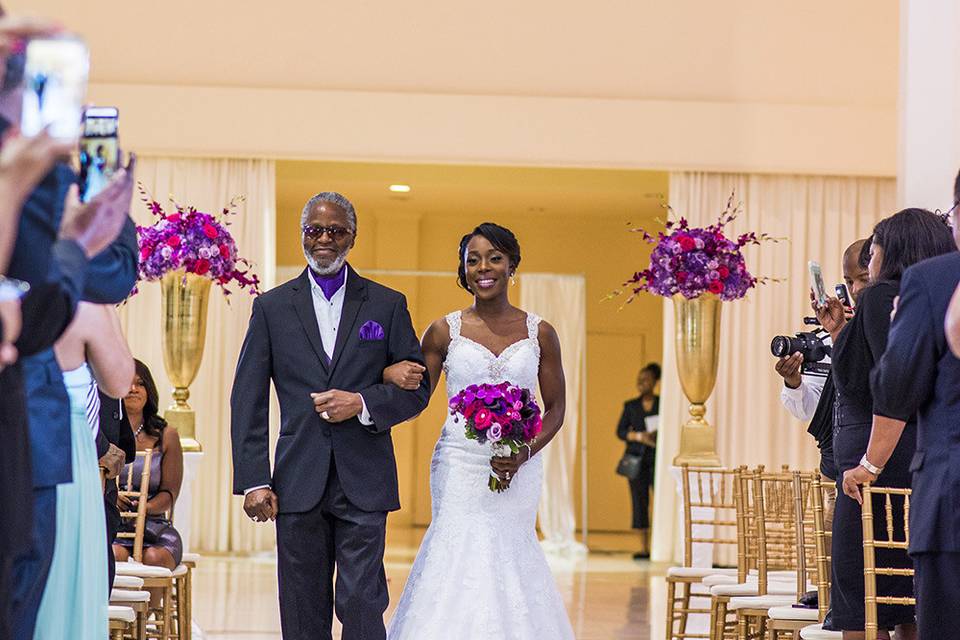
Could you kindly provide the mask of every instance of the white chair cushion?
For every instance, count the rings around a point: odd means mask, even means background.
[[[669,577],[686,578],[703,578],[714,575],[723,575],[736,577],[737,573],[737,569],[730,569],[706,567],[669,567],[667,574]]]
[[[179,564],[172,573],[172,576],[176,578],[184,576],[188,573],[188,567],[182,564]]]
[[[142,588],[144,583],[143,579],[135,576],[130,576],[116,575],[114,579],[113,588],[118,589],[138,590]]]
[[[119,576],[134,576],[142,578],[167,578],[172,577],[172,572],[166,568],[157,566],[147,565],[130,561],[125,562],[116,562],[116,574]]]
[[[201,555],[196,553],[182,553],[182,563],[189,563],[198,564],[201,559]]]
[[[776,606],[769,609],[768,614],[768,618],[776,620],[808,621],[817,622],[819,615],[819,610],[814,608],[787,606]]]
[[[110,605],[108,611],[109,620],[116,620],[131,623],[135,622],[136,618],[136,612],[131,608],[126,606]]]
[[[703,578],[702,584],[709,587],[720,585],[738,584],[737,575],[716,574],[712,574]],[[746,581],[750,581],[749,575]]]
[[[718,585],[710,588],[711,595],[732,597],[741,596],[755,596],[759,595],[759,590],[758,583],[749,581],[746,583],[727,585]],[[796,585],[789,583],[781,583],[770,581],[767,586],[767,593],[770,595],[787,595],[796,596]]]
[[[801,629],[800,636],[803,640],[842,640],[843,635],[842,632],[828,631],[823,630],[821,624],[815,624]]]
[[[110,595],[110,603],[116,603],[139,602],[149,602],[150,598],[150,593],[147,591],[136,591],[113,589]]]
[[[760,596],[747,596],[731,598],[727,606],[728,610],[749,609],[768,609],[773,607],[789,605],[796,602],[796,595],[767,595]]]

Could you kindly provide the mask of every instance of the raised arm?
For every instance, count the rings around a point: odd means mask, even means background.
[[[99,388],[112,398],[121,398],[128,393],[135,373],[133,358],[121,329],[119,316],[114,307],[107,305],[94,305],[90,303],[80,303],[75,321],[81,324],[86,348],[87,361],[91,366]]]

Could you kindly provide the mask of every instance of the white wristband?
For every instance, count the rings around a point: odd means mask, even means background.
[[[864,454],[860,461],[859,465],[866,469],[872,474],[878,476],[882,473],[884,467],[877,467],[869,462],[867,459],[866,454]]]

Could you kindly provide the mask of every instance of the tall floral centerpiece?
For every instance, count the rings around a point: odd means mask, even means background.
[[[173,395],[174,403],[165,411],[164,418],[178,431],[185,450],[201,450],[195,436],[195,415],[188,403],[189,390],[201,363],[205,341],[206,320],[210,285],[215,282],[226,296],[230,294],[229,285],[236,285],[254,295],[259,294],[259,278],[251,272],[249,262],[239,257],[235,241],[227,228],[243,197],[236,197],[216,216],[202,212],[191,206],[184,207],[170,199],[175,211],[169,214],[140,184],[142,199],[157,221],[151,226],[137,226],[140,255],[139,280],[160,281],[162,300],[162,342],[165,370],[174,387]]]
[[[775,239],[765,234],[745,233],[731,240],[724,231],[742,210],[731,197],[716,223],[703,227],[694,227],[683,217],[665,222],[665,229],[654,236],[642,229],[636,229],[647,243],[655,245],[647,269],[636,273],[624,285],[632,290],[628,302],[644,291],[672,299],[675,310],[675,342],[677,366],[682,389],[689,402],[689,419],[682,427],[679,453],[674,460],[674,465],[719,466],[720,462],[716,450],[716,428],[705,419],[705,404],[714,388],[718,371],[722,302],[740,299],[765,279],[755,277],[748,271],[742,250],[745,246]]]

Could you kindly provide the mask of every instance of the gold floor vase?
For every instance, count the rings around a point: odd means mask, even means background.
[[[690,404],[689,411],[691,418],[681,427],[680,449],[673,461],[674,465],[688,464],[692,466],[721,466],[716,449],[716,428],[705,420],[706,402],[714,388],[717,375],[719,355],[722,302],[717,296],[708,293],[689,300],[678,294],[673,296],[675,315],[675,339],[677,367],[682,389]]]
[[[200,366],[204,349],[207,311],[211,280],[180,270],[166,274],[161,281],[163,320],[162,343],[165,368],[168,378],[174,385],[173,397],[175,402],[165,411],[164,416],[168,423],[177,429],[184,451],[200,451],[201,447],[195,436],[195,413],[187,402],[190,394],[189,385],[193,382]]]

